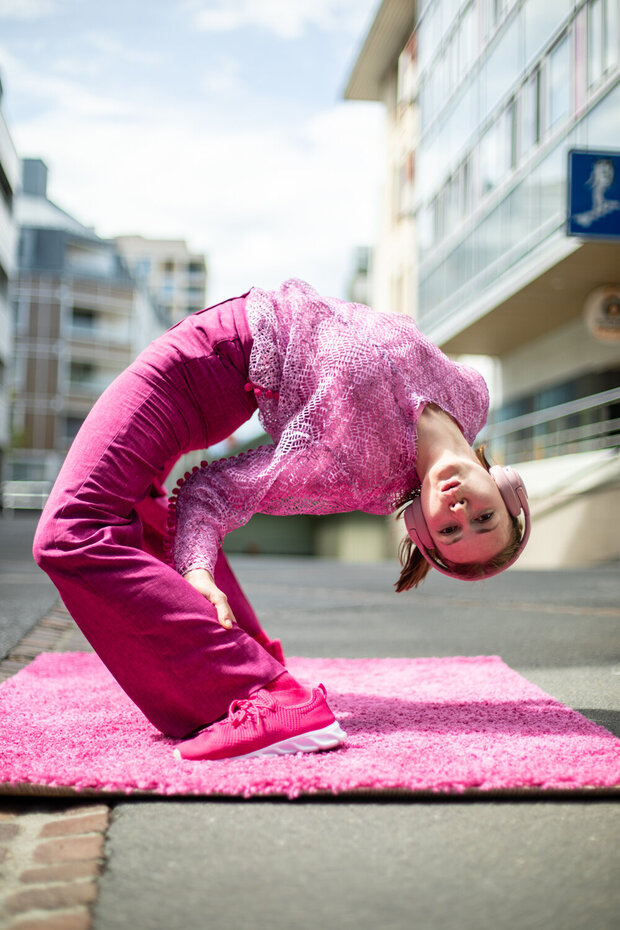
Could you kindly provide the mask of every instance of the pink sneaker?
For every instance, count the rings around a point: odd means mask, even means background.
[[[326,692],[323,685],[319,685],[307,702],[298,705],[284,706],[277,701],[275,695],[263,689],[258,690],[247,699],[232,701],[227,718],[214,724],[192,739],[183,743],[173,751],[175,758],[189,760],[216,760],[228,758],[248,758],[258,756],[274,756],[292,753],[320,751],[337,747],[345,740],[346,734],[340,727],[326,701]]]

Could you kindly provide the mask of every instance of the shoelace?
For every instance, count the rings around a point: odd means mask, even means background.
[[[227,720],[235,729],[247,721],[256,723],[268,713],[276,711],[276,703],[270,695],[263,691],[258,695],[247,699],[235,700],[231,703]]]

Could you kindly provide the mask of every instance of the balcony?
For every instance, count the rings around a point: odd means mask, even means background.
[[[620,387],[487,425],[480,436],[481,441],[490,443],[494,457],[507,462],[537,460],[583,452],[620,448]]]
[[[91,343],[95,342],[99,345],[106,344],[113,346],[129,346],[131,342],[130,327],[128,321],[127,323],[111,324],[84,325],[73,323],[68,328],[67,335],[69,340]]]

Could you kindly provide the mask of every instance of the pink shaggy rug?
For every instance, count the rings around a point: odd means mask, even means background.
[[[164,795],[297,796],[325,792],[332,794],[358,790],[445,793],[513,791],[523,789],[566,790],[620,787],[620,740],[541,691],[495,657],[398,659],[290,659],[291,672],[308,683],[324,682],[331,705],[349,736],[343,748],[323,753],[241,761],[177,762],[171,753],[176,741],[163,737],[140,714],[94,654],[87,653],[44,654],[0,687],[0,791],[16,793],[73,791],[125,793],[150,792]]]

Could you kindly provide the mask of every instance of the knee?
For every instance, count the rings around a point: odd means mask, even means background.
[[[33,557],[38,566],[46,572],[57,562],[60,552],[55,541],[54,520],[42,517],[36,530],[33,542]]]

